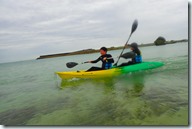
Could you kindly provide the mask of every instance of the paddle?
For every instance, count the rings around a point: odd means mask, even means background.
[[[67,64],[66,62],[66,66],[69,68],[72,68],[76,66],[77,65],[79,64],[75,62],[68,62]],[[89,62],[84,62],[80,64],[88,63]]]
[[[127,45],[130,38],[133,32],[137,29],[138,23],[137,19],[136,21],[135,19],[134,22],[133,21],[131,32],[127,41],[125,44],[123,49],[121,53],[120,52],[120,57],[119,55],[117,62],[113,65],[116,66],[117,66],[119,60],[122,55],[123,52],[126,46]]]
[[[121,57],[126,59],[135,57],[135,53],[133,52],[128,52],[123,54],[122,53]],[[77,65],[79,65],[79,63],[73,62],[69,62],[67,63],[66,64],[66,65],[68,68],[72,68],[76,66]],[[89,61],[80,63],[81,64],[90,63],[88,62]],[[112,59],[112,57],[108,58],[106,59]]]

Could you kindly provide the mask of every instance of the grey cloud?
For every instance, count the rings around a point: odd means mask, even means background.
[[[164,0],[159,1],[155,0],[99,0],[95,1],[89,0],[29,0],[0,0],[0,50],[6,54],[12,47],[16,51],[22,51],[22,49],[27,49],[31,56],[34,51],[34,55],[62,52],[91,48],[98,48],[104,45],[108,47],[115,46],[124,45],[130,32],[132,23],[135,18],[137,18],[139,22],[138,28],[129,42],[135,41],[139,43],[144,43],[153,42],[159,35],[165,36],[168,40],[175,39],[187,38],[188,34],[187,27],[188,29],[188,5],[187,1],[179,0],[174,0],[170,1]],[[47,49],[42,49],[44,45]],[[21,59],[21,55],[17,55]]]

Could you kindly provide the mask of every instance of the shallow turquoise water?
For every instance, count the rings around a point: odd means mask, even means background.
[[[62,80],[53,73],[57,71],[65,71],[87,69],[94,64],[89,64],[79,65],[69,70],[65,65],[69,61],[81,62],[94,59],[96,59],[99,55],[99,53],[93,54],[64,57],[40,60],[35,60],[0,64],[0,124],[7,125],[188,125],[188,47],[188,43],[180,43],[176,44],[168,45],[158,47],[154,46],[141,48],[144,61],[161,61],[166,64],[162,67],[157,69],[137,72],[119,76],[114,78],[102,79],[84,79]],[[116,58],[120,52],[119,50],[115,51],[108,51]],[[102,64],[99,63],[94,65],[100,66]],[[124,61],[126,60],[120,60],[120,63]]]

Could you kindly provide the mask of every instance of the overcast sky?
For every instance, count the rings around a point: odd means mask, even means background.
[[[40,55],[43,55],[57,53],[61,53],[85,49],[91,48],[95,49],[104,46],[108,47],[115,46],[123,46],[127,40],[130,33],[132,24],[136,18],[138,21],[138,27],[131,37],[130,42],[138,42],[138,44],[145,43],[152,43],[159,36],[163,36],[167,40],[188,39],[188,1],[184,0],[0,0],[0,62],[14,61],[19,60],[34,59]]]

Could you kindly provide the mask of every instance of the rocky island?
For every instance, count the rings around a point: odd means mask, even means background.
[[[100,50],[98,49],[83,49],[85,50],[73,51],[75,52],[62,53],[54,54],[46,55],[42,55],[37,58],[37,60],[40,59],[52,58],[56,57],[67,56],[73,55],[86,54],[96,53]],[[172,44],[182,42],[188,42],[188,39],[177,40],[165,41],[167,40],[163,37],[161,36],[157,38],[154,42],[155,43],[151,43],[143,44],[139,45],[139,47],[143,47],[156,45],[157,46],[161,45]],[[124,46],[120,46],[118,47],[112,47],[108,48],[108,51],[113,50],[123,49]],[[128,47],[128,46],[129,45],[125,46]]]

